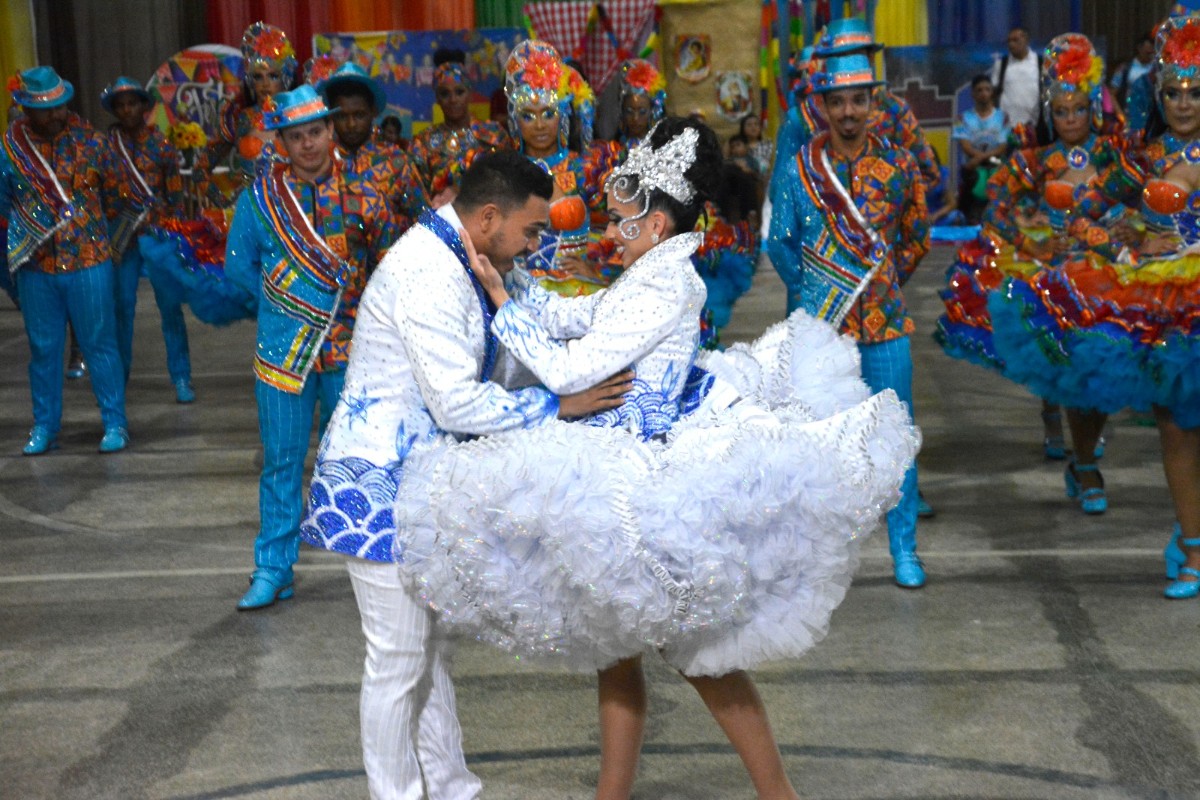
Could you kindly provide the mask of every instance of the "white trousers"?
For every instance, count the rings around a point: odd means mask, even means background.
[[[467,769],[462,747],[462,731],[456,716],[454,691],[449,672],[449,643],[437,634],[434,614],[402,586],[396,565],[351,558],[346,561],[360,613],[367,646],[360,700],[361,737],[371,800],[471,800],[479,794],[481,782]]]

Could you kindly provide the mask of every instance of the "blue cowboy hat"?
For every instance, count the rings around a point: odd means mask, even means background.
[[[371,78],[365,70],[355,63],[348,62],[342,65],[317,86],[327,105],[332,106],[330,99],[330,91],[339,85],[351,83],[363,85],[369,89],[374,99],[374,112],[381,115],[387,108],[387,97],[379,82]]]
[[[101,92],[100,99],[101,104],[108,112],[113,113],[113,105],[116,95],[126,92],[131,92],[135,94],[144,102],[149,105],[153,105],[153,97],[141,85],[131,78],[121,76]]]
[[[72,83],[61,78],[53,68],[48,66],[38,66],[20,72],[18,76],[19,86],[12,93],[13,101],[22,107],[45,109],[58,107],[70,101],[75,93]]]
[[[313,87],[306,84],[292,91],[275,94],[269,101],[265,110],[263,123],[266,130],[278,130],[326,118],[336,112],[329,109]]]
[[[865,54],[858,53],[847,56],[836,56],[826,59],[822,69],[813,74],[809,91],[813,93],[824,93],[846,89],[859,88],[872,88],[883,84],[883,81],[876,80],[870,60]]]
[[[830,22],[820,33],[815,44],[815,56],[822,58],[859,52],[870,54],[883,49],[883,45],[875,42],[869,26],[863,17],[844,17]]]

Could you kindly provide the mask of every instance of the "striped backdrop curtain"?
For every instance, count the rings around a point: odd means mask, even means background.
[[[476,27],[475,0],[316,0],[208,0],[209,37],[212,42],[237,46],[246,27],[259,20],[279,26],[287,33],[301,62],[312,56],[312,34],[319,32],[405,30],[470,29]]]

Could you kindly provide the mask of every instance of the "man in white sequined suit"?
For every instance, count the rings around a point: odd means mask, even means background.
[[[403,588],[393,561],[392,507],[406,455],[444,433],[468,437],[537,426],[557,416],[576,417],[619,406],[629,385],[627,374],[576,395],[559,397],[539,386],[510,391],[490,379],[509,362],[490,330],[493,310],[469,267],[460,229],[503,272],[537,241],[548,220],[552,181],[537,165],[513,151],[481,156],[465,174],[455,202],[426,215],[393,247],[374,273],[361,301],[344,389],[320,448],[301,536],[310,545],[345,554],[367,643],[360,707],[364,760],[372,798],[458,800],[477,796],[480,782],[465,766],[445,643],[437,632],[435,615]]]

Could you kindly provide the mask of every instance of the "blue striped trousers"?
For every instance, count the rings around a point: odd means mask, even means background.
[[[114,275],[112,262],[106,261],[97,265],[68,272],[48,273],[24,267],[17,271],[17,285],[25,327],[31,348],[29,371],[35,424],[56,435],[61,426],[64,373],[63,360],[68,320],[74,330],[83,356],[88,366],[92,388],[99,406],[104,428],[127,427],[123,373],[117,345],[114,306]]]
[[[270,571],[281,584],[290,583],[292,566],[298,558],[300,525],[304,501],[303,483],[305,463],[316,409],[320,404],[319,430],[322,435],[337,402],[345,379],[345,371],[310,372],[300,394],[291,394],[257,380],[255,389],[260,432],[264,453],[259,489],[260,527],[255,543],[255,563],[257,568]]]
[[[116,265],[115,291],[117,338],[126,382],[131,371],[135,313],[139,283],[144,265],[144,259],[134,241]],[[185,321],[181,305],[168,300],[155,289],[155,298],[161,317],[161,327],[166,348],[167,366],[172,383],[191,377],[190,359]]]
[[[906,336],[878,343],[860,343],[858,347],[861,357],[863,379],[874,394],[886,389],[892,389],[908,407],[911,420],[913,405],[913,369],[910,338]],[[913,553],[916,549],[916,529],[918,505],[918,492],[917,467],[915,461],[905,474],[901,489],[902,495],[900,502],[887,516],[890,552],[894,556],[900,553]]]

